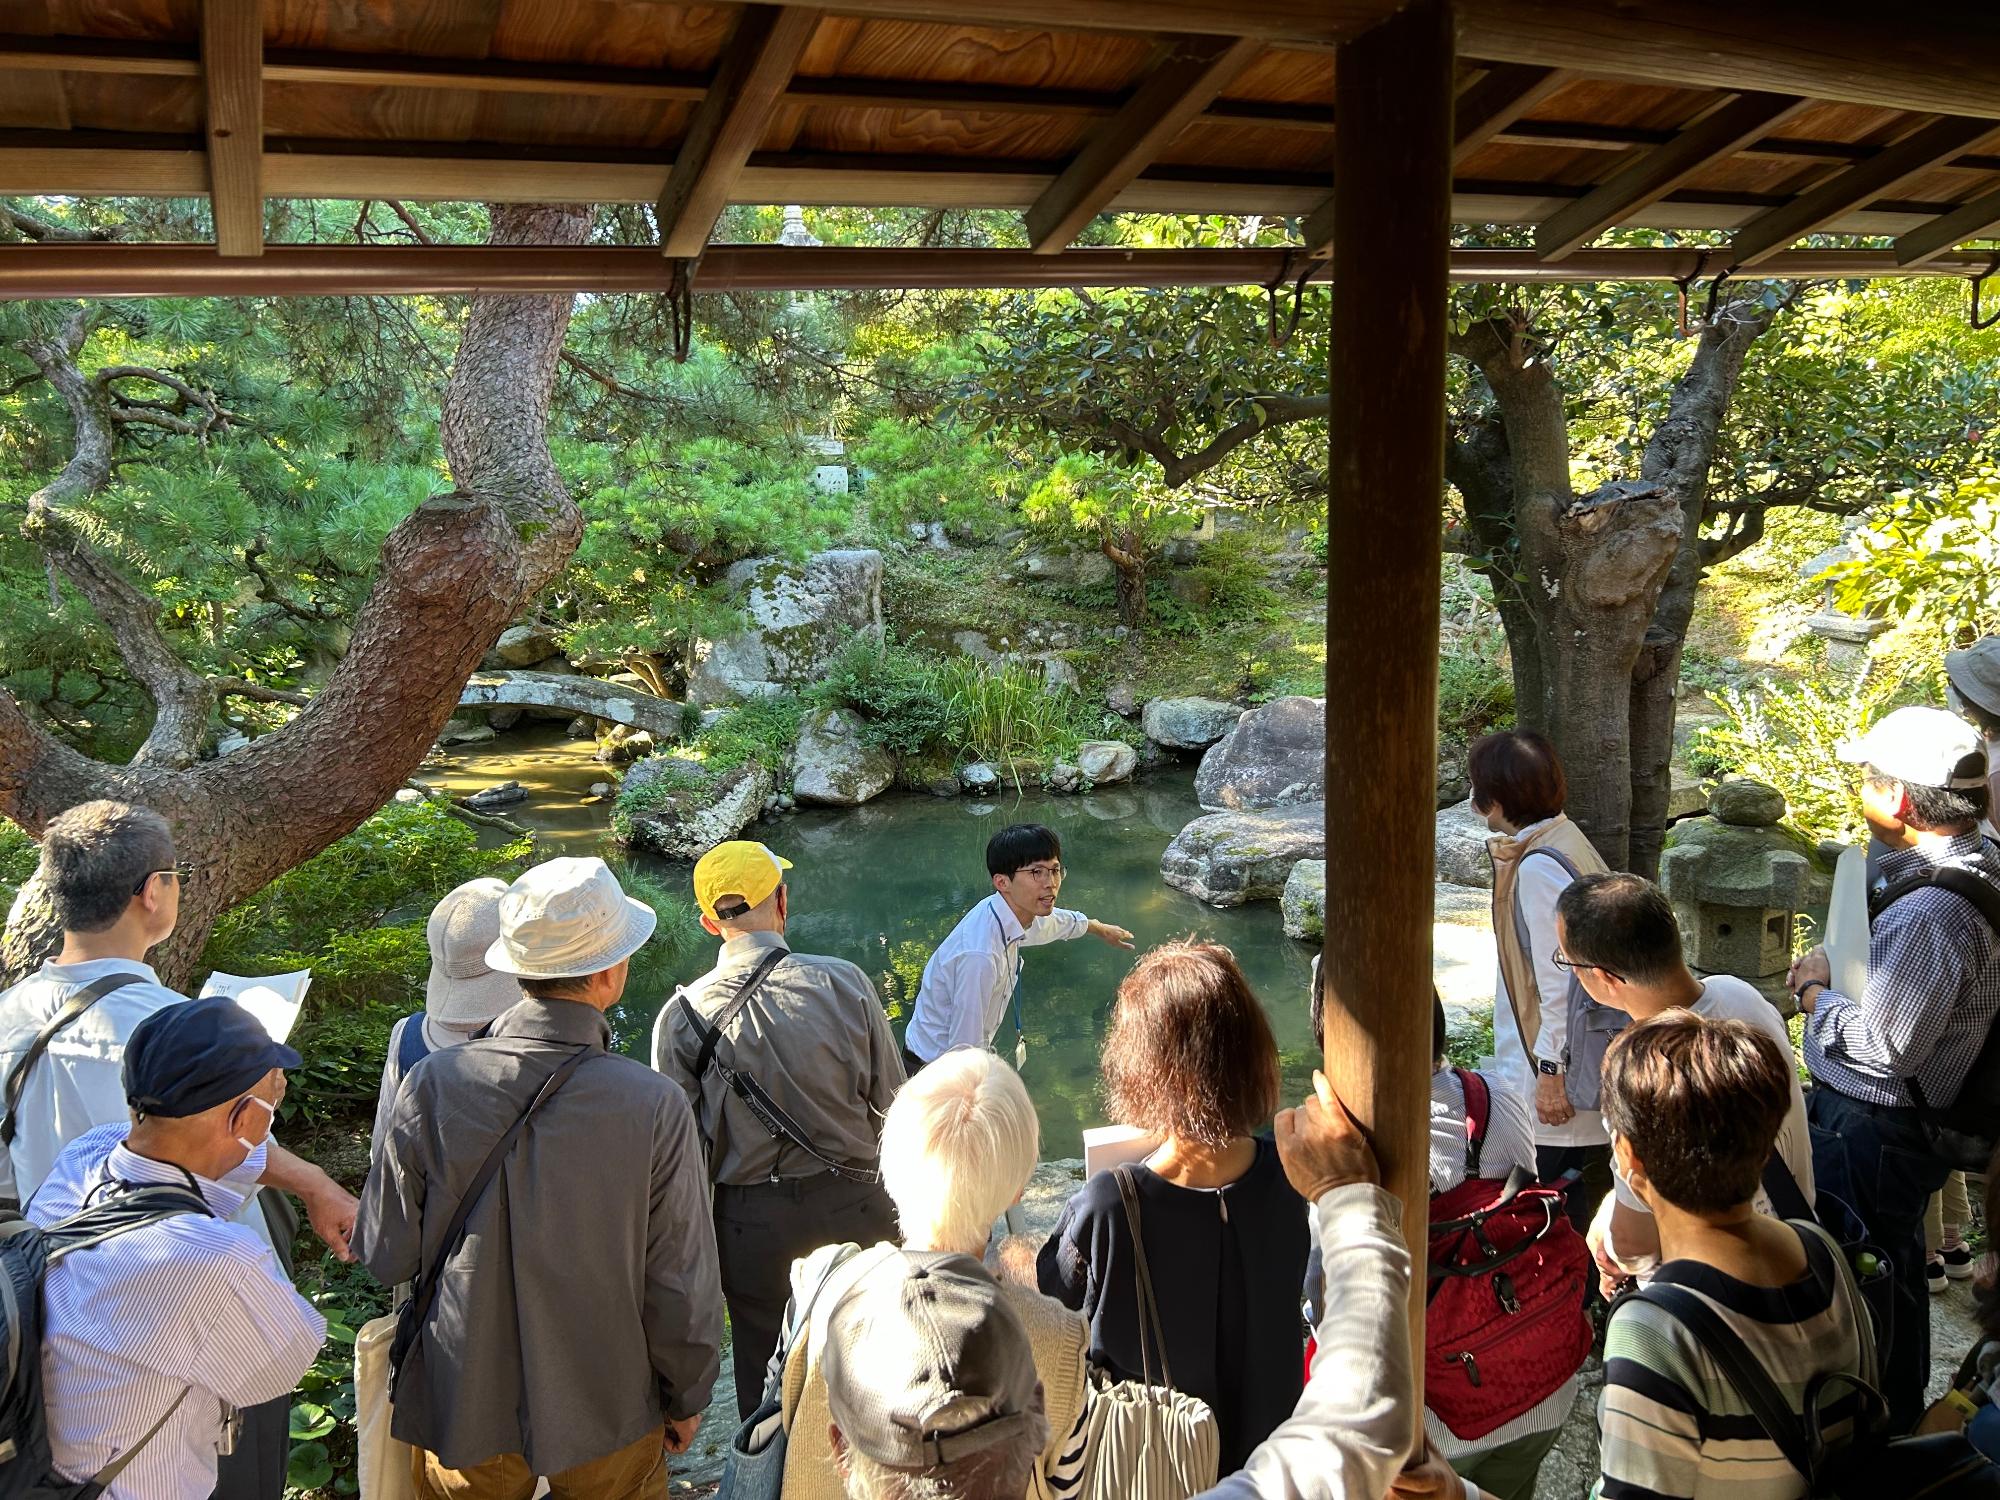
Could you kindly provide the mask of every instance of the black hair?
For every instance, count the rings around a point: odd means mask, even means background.
[[[1433,987],[1433,1053],[1434,1069],[1445,1065],[1447,1059],[1448,1029],[1446,1015],[1439,992]]]
[[[1954,829],[1969,824],[1977,824],[1989,811],[1989,792],[1985,785],[1962,788],[1920,786],[1905,782],[1904,786],[1909,805],[1908,825],[1925,831]],[[1987,771],[1984,753],[1980,750],[1961,758],[1952,772],[1956,778],[1983,777]]]
[[[1601,873],[1582,876],[1564,889],[1557,902],[1566,956],[1575,963],[1599,967],[1635,983],[1654,982],[1672,977],[1683,962],[1680,931],[1670,903],[1656,884],[1630,873]]]
[[[1035,824],[1014,824],[1003,828],[990,839],[985,850],[989,875],[1013,877],[1022,867],[1045,860],[1061,860],[1061,844],[1058,835],[1046,826]]]

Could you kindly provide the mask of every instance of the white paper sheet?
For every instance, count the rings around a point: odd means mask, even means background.
[[[1831,970],[1831,987],[1842,995],[1858,999],[1865,990],[1870,933],[1866,891],[1866,859],[1863,849],[1849,846],[1837,860],[1828,916],[1825,946]]]
[[[200,997],[229,996],[259,1020],[274,1041],[284,1043],[297,1019],[311,980],[310,970],[301,970],[278,975],[247,977],[214,972],[203,985]]]
[[[1082,1132],[1086,1177],[1126,1163],[1141,1162],[1161,1144],[1162,1137],[1131,1126],[1114,1125],[1086,1129]]]

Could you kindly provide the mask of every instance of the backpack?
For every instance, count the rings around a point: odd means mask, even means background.
[[[1561,1188],[1539,1185],[1520,1167],[1504,1181],[1477,1176],[1490,1118],[1490,1093],[1481,1074],[1456,1068],[1467,1099],[1466,1182],[1430,1200],[1424,1392],[1427,1406],[1456,1438],[1471,1440],[1486,1435],[1554,1394],[1581,1366],[1595,1335],[1584,1305],[1591,1262],[1584,1242],[1567,1217]]]
[[[1613,1038],[1631,1023],[1628,1013],[1592,1000],[1575,971],[1570,973],[1566,994],[1566,1037],[1564,1063],[1565,1095],[1577,1110],[1597,1110],[1602,1106],[1602,1063]],[[1582,874],[1570,857],[1553,847],[1537,847],[1522,858],[1544,855],[1558,862],[1574,883]],[[1514,927],[1522,951],[1533,961],[1532,943],[1519,899],[1514,902]],[[1535,1038],[1523,1037],[1524,1047],[1531,1055]]]
[[[6,1352],[0,1371],[0,1500],[94,1500],[157,1433],[181,1404],[178,1399],[136,1444],[85,1481],[69,1481],[56,1474],[52,1468],[44,1404],[41,1353],[44,1335],[43,1287],[48,1268],[63,1256],[181,1213],[212,1216],[207,1204],[192,1189],[168,1184],[130,1186],[44,1228],[10,1210],[0,1211],[0,1345]]]
[[[1842,1372],[1819,1373],[1805,1387],[1802,1416],[1794,1413],[1774,1381],[1742,1341],[1702,1298],[1680,1287],[1654,1285],[1630,1294],[1666,1309],[1698,1341],[1753,1414],[1754,1420],[1806,1480],[1809,1500],[1986,1500],[2000,1500],[2000,1467],[1975,1448],[1963,1432],[1892,1437],[1887,1402],[1870,1381]],[[1832,1275],[1858,1303],[1861,1296],[1839,1247],[1805,1220],[1794,1226],[1831,1247]],[[1853,1408],[1852,1427],[1844,1437],[1829,1440],[1824,1430],[1829,1403],[1845,1402]],[[1868,1343],[1865,1366],[1873,1367],[1873,1344]],[[1807,1261],[1817,1278],[1822,1273],[1810,1254]]]
[[[1960,1171],[1986,1173],[2000,1142],[2000,1024],[1990,1025],[1987,1036],[1952,1102],[1939,1107],[1928,1100],[1914,1074],[1904,1082],[1935,1153]],[[1952,892],[1971,904],[1996,935],[2000,937],[2000,890],[1966,869],[1947,866],[1896,881],[1878,892],[1870,902],[1871,919],[1912,891],[1932,886]]]
[[[71,1025],[107,994],[131,984],[141,982],[144,976],[130,971],[122,971],[101,978],[75,991],[64,1004],[42,1027],[8,1073],[0,1090],[0,1101],[4,1101],[4,1115],[0,1115],[0,1148],[11,1147],[18,1130],[17,1109],[31,1070],[47,1051],[56,1035]]]

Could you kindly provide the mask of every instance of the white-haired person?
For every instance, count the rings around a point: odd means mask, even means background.
[[[901,1246],[829,1246],[795,1263],[793,1313],[811,1304],[811,1320],[792,1341],[785,1361],[782,1407],[788,1438],[783,1490],[786,1500],[840,1500],[844,1490],[829,1438],[831,1419],[821,1361],[827,1342],[827,1316],[843,1295],[872,1269],[914,1253],[981,1259],[996,1221],[1019,1198],[1039,1158],[1039,1122],[1020,1076],[990,1050],[967,1047],[946,1052],[907,1082],[887,1112],[881,1138],[881,1170],[904,1237]],[[997,1294],[1025,1332],[1043,1393],[1048,1432],[1029,1471],[1027,1495],[1040,1500],[1073,1492],[1081,1476],[1088,1328],[1082,1317],[1029,1287],[1004,1283]]]

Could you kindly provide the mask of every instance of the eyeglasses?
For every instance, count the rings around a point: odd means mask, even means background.
[[[1566,956],[1559,947],[1549,956],[1556,967],[1565,973],[1573,973],[1579,970],[1594,970],[1613,980],[1624,982],[1624,976],[1601,965],[1575,961]]]
[[[192,877],[195,870],[191,860],[177,861],[174,866],[148,871],[135,886],[132,893],[136,896],[143,892],[147,884],[154,876],[161,875],[173,876],[179,883],[186,884]]]
[[[1040,881],[1061,881],[1065,875],[1065,867],[1059,862],[1044,864],[1038,864],[1022,867],[1017,873],[1017,877],[1028,876]]]

